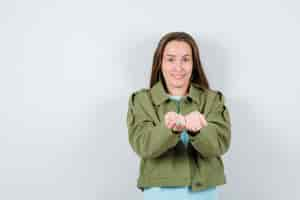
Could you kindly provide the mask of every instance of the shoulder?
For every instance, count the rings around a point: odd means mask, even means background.
[[[213,107],[213,105],[221,104],[225,104],[225,97],[224,93],[220,90],[214,89],[205,89],[205,93],[204,91],[206,97],[206,101],[210,103]]]
[[[142,102],[147,100],[149,97],[149,89],[147,88],[141,88],[137,90],[136,90],[131,93],[130,92],[129,99],[129,105],[132,106],[136,104],[138,104]]]
[[[207,96],[209,96],[211,98],[220,98],[218,99],[224,98],[224,95],[222,91],[221,90],[211,89],[206,89]]]
[[[130,94],[129,98],[128,107],[132,115],[138,116],[140,121],[141,120],[144,119],[151,120],[155,121],[156,117],[155,113],[156,113],[155,107],[152,102],[152,100],[150,96],[150,89],[145,88],[141,88],[141,89],[135,91]]]
[[[222,92],[219,90],[210,88],[206,88],[196,83],[193,83],[194,88],[202,95],[204,95],[205,99],[208,101],[212,101],[218,99],[224,98],[223,92]]]

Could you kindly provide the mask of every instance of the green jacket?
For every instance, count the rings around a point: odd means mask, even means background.
[[[161,186],[191,186],[193,191],[199,191],[213,186],[226,184],[226,180],[223,162],[221,156],[227,152],[229,148],[231,140],[231,124],[228,110],[224,103],[224,95],[218,90],[205,89],[192,82],[187,97],[181,99],[179,103],[181,114],[185,115],[196,110],[205,115],[208,125],[199,130],[196,134],[189,132],[189,143],[187,149],[180,139],[180,134],[174,132],[166,127],[164,123],[164,115],[170,111],[176,111],[176,102],[169,99],[161,81],[159,81],[150,89],[143,88],[132,93],[129,98],[128,105],[127,119],[128,137],[130,145],[133,150],[140,158],[139,176],[137,182],[137,187],[144,192],[144,187]]]

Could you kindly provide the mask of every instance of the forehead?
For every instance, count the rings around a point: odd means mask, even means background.
[[[166,46],[165,47],[164,51],[164,55],[173,55],[178,56],[191,55],[192,53],[192,52],[191,48],[189,44],[183,41],[174,41],[176,40],[168,42]]]

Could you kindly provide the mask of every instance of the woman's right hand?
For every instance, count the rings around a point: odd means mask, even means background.
[[[178,114],[177,113],[172,111],[173,112],[169,112],[165,114],[165,126],[168,128],[173,130],[177,132],[182,132],[185,128],[185,119],[182,115]],[[178,124],[176,124],[176,122],[181,122]]]

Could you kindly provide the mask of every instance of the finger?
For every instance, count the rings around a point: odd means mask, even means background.
[[[175,124],[173,123],[169,123],[168,126],[169,130],[170,129],[174,128]]]
[[[171,128],[171,120],[168,120],[167,123],[167,127],[170,128]]]
[[[206,126],[207,124],[207,122],[204,116],[202,114],[201,116],[201,123],[202,127]]]
[[[170,120],[175,120],[176,119],[176,115],[172,114],[170,116]]]
[[[187,126],[186,124],[186,129],[192,131],[192,128],[189,123]]]
[[[178,131],[178,127],[177,129],[176,125],[172,128],[174,131]]]
[[[170,126],[169,122],[166,122],[165,124],[167,128],[170,128]]]
[[[170,126],[172,121],[169,119],[167,119],[166,124],[166,125],[169,129]]]
[[[187,124],[188,124],[190,120],[189,116],[185,115],[187,116],[184,116],[185,122]]]
[[[172,129],[176,128],[176,124],[174,123],[172,124],[171,124],[170,128],[171,126],[171,130]]]
[[[196,132],[200,129],[197,127],[193,127],[193,131]]]
[[[191,130],[193,126],[192,125],[191,121],[190,120],[187,124],[187,127]]]
[[[169,125],[172,129],[174,126],[175,124],[176,126],[176,121],[173,119],[172,118],[169,122]]]
[[[170,115],[166,114],[165,117],[165,121],[168,121],[170,119]]]

